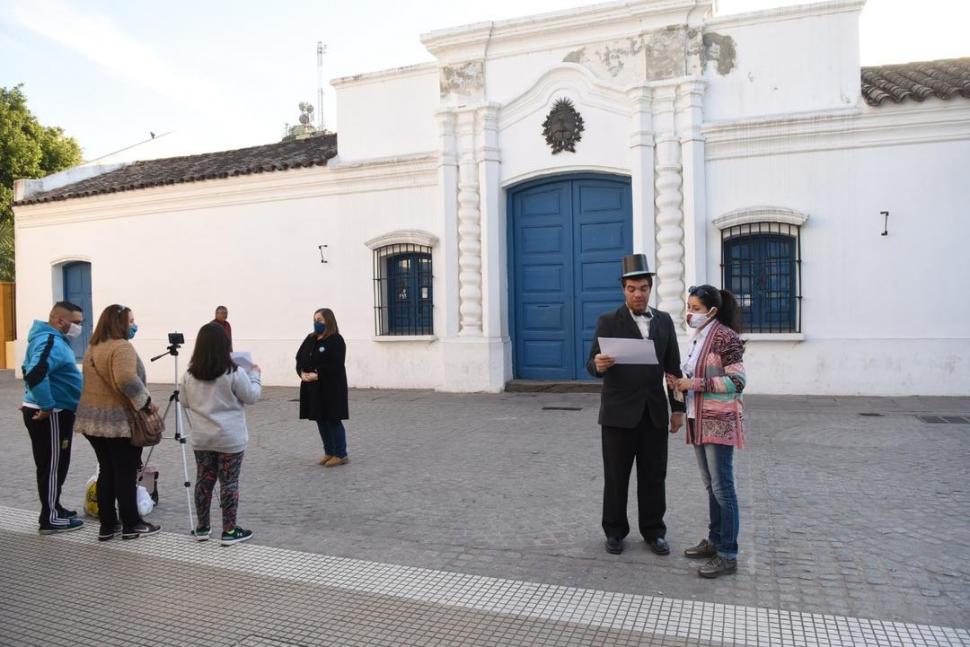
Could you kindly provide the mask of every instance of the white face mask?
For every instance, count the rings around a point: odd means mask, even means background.
[[[65,334],[67,338],[73,339],[78,337],[82,334],[82,329],[81,325],[71,322],[69,330]]]
[[[711,320],[710,311],[707,313],[688,313],[687,320],[688,326],[695,329],[700,329]]]

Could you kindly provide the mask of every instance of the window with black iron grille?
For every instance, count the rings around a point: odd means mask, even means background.
[[[374,250],[375,324],[376,335],[433,335],[433,305],[431,248],[420,245],[404,243],[385,246]]]
[[[801,333],[800,226],[791,224],[772,222],[760,222],[732,226],[722,230],[722,284],[737,297],[742,310],[744,331],[754,333]]]

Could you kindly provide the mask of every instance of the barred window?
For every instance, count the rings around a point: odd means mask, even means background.
[[[801,333],[800,225],[781,222],[754,222],[725,227],[722,231],[722,285],[737,296],[742,311],[744,331],[754,333]]]
[[[409,243],[387,245],[374,249],[375,323],[376,335],[433,335],[433,300],[431,247]]]

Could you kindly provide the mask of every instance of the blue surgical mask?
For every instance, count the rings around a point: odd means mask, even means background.
[[[323,334],[326,329],[326,325],[322,322],[314,320],[314,332],[317,334]]]
[[[131,324],[128,330],[128,337],[126,337],[130,340],[134,338],[138,330],[138,328],[137,324]]]

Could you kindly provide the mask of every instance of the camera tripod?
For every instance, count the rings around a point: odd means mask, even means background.
[[[167,420],[169,412],[174,406],[175,416],[175,429],[173,439],[180,443],[183,473],[188,513],[190,523],[189,528],[190,533],[196,531],[193,498],[190,489],[192,484],[189,476],[185,445],[188,439],[183,432],[183,417],[188,417],[182,406],[180,398],[180,379],[178,367],[179,348],[184,342],[184,337],[179,333],[170,333],[169,338],[170,344],[165,352],[151,358],[151,363],[168,355],[174,356],[174,389],[168,400],[162,418]],[[146,466],[155,447],[151,447],[145,462]]]

